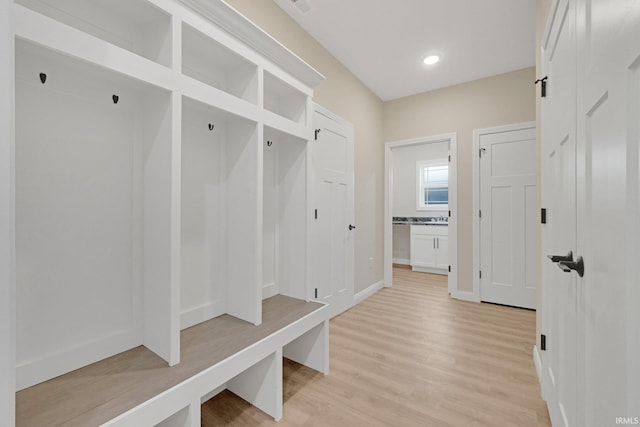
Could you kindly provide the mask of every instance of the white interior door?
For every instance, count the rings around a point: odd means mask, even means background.
[[[548,262],[543,265],[543,334],[547,334],[547,349],[543,353],[543,391],[554,425],[577,426],[593,426],[637,424],[640,419],[640,317],[637,305],[640,297],[636,267],[640,254],[639,195],[640,83],[640,0],[560,0],[552,12],[547,39],[544,44],[544,62],[548,76],[549,90],[543,104],[543,204],[549,207],[548,224],[543,227],[543,250],[559,254],[573,249],[573,260],[584,259],[582,275],[576,262],[563,271]]]
[[[483,301],[527,308],[536,308],[535,261],[536,175],[535,154],[536,134],[533,125],[480,133],[479,146],[481,151],[480,168],[480,295]]]
[[[584,277],[578,277],[578,418],[576,426],[599,426],[620,424],[615,418],[630,418],[636,425],[640,419],[640,291],[638,242],[640,238],[638,207],[638,159],[640,100],[640,0],[582,0],[577,2],[578,42],[578,178],[578,254],[584,257]]]
[[[353,159],[353,127],[322,108],[316,107],[314,114],[314,126],[316,130],[317,139],[312,142],[313,184],[313,201],[314,217],[312,224],[310,250],[310,281],[315,299],[333,305],[332,313],[337,314],[350,307],[353,300],[354,278],[354,239],[356,230],[354,222],[354,182]]]
[[[575,275],[567,274],[558,268],[557,264],[548,259],[546,255],[567,255],[570,250],[574,259],[576,252],[576,149],[575,100],[576,96],[575,73],[575,6],[567,0],[559,2],[558,9],[543,50],[543,73],[548,76],[549,88],[542,102],[542,166],[543,170],[542,185],[542,205],[547,211],[546,224],[542,225],[542,243],[543,258],[541,267],[542,279],[542,332],[546,337],[546,349],[542,353],[542,387],[553,425],[576,426],[576,292],[577,281]]]

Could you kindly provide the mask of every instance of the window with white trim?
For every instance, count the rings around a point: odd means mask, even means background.
[[[421,161],[417,162],[417,210],[448,210],[448,201],[449,195],[448,182],[449,168],[447,159],[440,159],[436,160]]]

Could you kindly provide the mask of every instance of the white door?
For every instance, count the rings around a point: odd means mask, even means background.
[[[479,136],[480,158],[480,250],[480,297],[484,301],[526,308],[536,308],[535,261],[536,176],[535,153],[536,136],[534,125],[499,128],[494,131],[482,131]]]
[[[312,204],[314,215],[311,226],[310,259],[310,280],[313,298],[333,306],[332,313],[337,314],[350,307],[353,300],[354,278],[354,240],[357,230],[354,221],[354,182],[353,159],[353,127],[324,109],[316,106],[314,113],[314,127],[318,138],[312,142],[312,169],[313,173],[312,190],[313,197]]]
[[[412,233],[410,243],[410,255],[411,259],[410,263],[412,267],[437,268],[437,252],[436,245],[437,237],[428,235]]]
[[[437,249],[437,263],[436,267],[442,269],[448,269],[449,265],[449,252],[448,237],[444,236],[439,236],[436,243]]]
[[[575,275],[565,273],[546,255],[566,255],[571,251],[576,258],[576,148],[575,101],[576,97],[575,74],[575,29],[574,4],[565,0],[558,3],[559,13],[554,21],[548,38],[543,45],[543,73],[548,76],[548,88],[546,97],[542,99],[542,206],[546,211],[546,224],[542,225],[541,245],[543,256],[541,268],[542,318],[541,332],[546,338],[546,348],[542,353],[542,382],[543,394],[547,402],[550,415],[554,425],[576,426],[576,289],[577,281]],[[565,81],[569,84],[557,84]]]
[[[543,250],[562,252],[572,248],[574,261],[583,258],[583,274],[579,274],[577,262],[563,271],[548,263],[543,264],[543,333],[549,336],[547,348],[543,353],[543,391],[554,424],[579,427],[637,424],[640,420],[640,317],[638,307],[640,292],[637,264],[640,257],[639,167],[640,67],[640,0],[562,0],[551,15],[552,21],[544,52],[549,91],[543,103],[543,205],[549,205],[549,222],[543,229]]]
[[[584,277],[578,277],[578,418],[576,426],[600,426],[621,424],[616,418],[630,418],[635,425],[640,421],[640,278],[638,267],[640,253],[638,249],[640,216],[638,212],[640,111],[640,0],[582,0],[577,2],[578,41],[577,158],[578,169],[577,254],[584,257]]]

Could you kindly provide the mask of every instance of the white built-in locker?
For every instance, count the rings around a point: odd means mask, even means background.
[[[135,0],[17,0],[12,9],[15,38],[15,148],[14,152],[15,252],[12,257],[15,274],[15,366],[0,366],[16,379],[16,389],[22,389],[142,344],[173,365],[180,362],[180,330],[226,313],[256,325],[261,323],[262,298],[279,294],[307,300],[308,195],[309,108],[312,89],[323,77],[221,1]]]

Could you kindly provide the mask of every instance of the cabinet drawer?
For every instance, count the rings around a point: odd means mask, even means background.
[[[448,236],[448,226],[440,225],[411,225],[411,235],[417,235]]]

